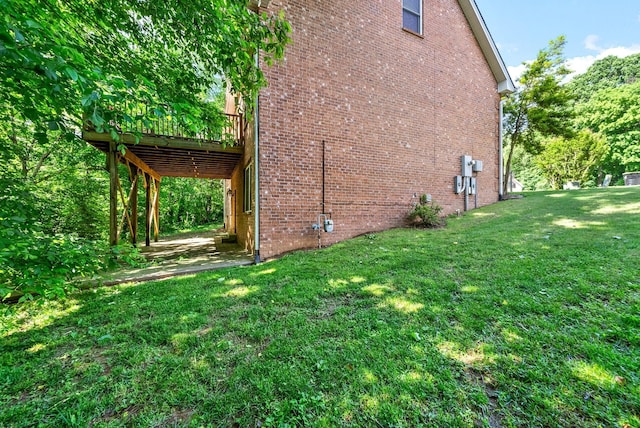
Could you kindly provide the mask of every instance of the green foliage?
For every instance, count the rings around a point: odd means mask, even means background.
[[[199,226],[217,223],[223,223],[224,207],[223,182],[219,180],[176,178],[165,178],[162,182],[161,191],[164,202],[160,206],[161,225],[163,232],[188,229]]]
[[[525,190],[545,190],[549,189],[549,184],[541,170],[536,164],[536,157],[530,153],[526,152],[523,147],[518,146],[514,148],[514,154],[512,164],[512,170],[514,177],[520,181],[523,185]]]
[[[450,221],[447,228],[431,230],[399,229],[342,242],[321,251],[295,252],[268,263],[174,278],[162,281],[100,288],[60,300],[0,307],[0,426],[191,426],[428,427],[640,427],[639,373],[640,349],[638,254],[640,247],[640,222],[636,221],[640,187],[558,192],[530,192],[526,198],[486,206]]]
[[[282,57],[289,38],[290,27],[282,15],[257,14],[248,10],[246,1],[209,0],[149,2],[113,1],[40,1],[0,0],[0,179],[7,183],[0,198],[0,218],[4,226],[1,236],[2,295],[11,289],[53,297],[69,290],[71,278],[89,274],[115,257],[109,250],[91,241],[103,239],[107,228],[107,183],[104,171],[104,158],[77,138],[83,122],[117,137],[116,130],[138,121],[150,125],[160,117],[171,116],[190,132],[221,127],[221,78],[251,106],[253,98],[266,83],[255,54],[268,64]],[[174,195],[178,203],[162,226],[195,224],[221,218],[221,196],[203,196],[202,207],[196,199],[205,193],[184,187]],[[135,254],[115,248],[119,259],[134,261]],[[194,218],[202,210],[204,218]]]
[[[408,217],[411,224],[418,227],[433,228],[444,226],[446,223],[446,219],[441,216],[442,207],[432,202],[428,202],[428,198],[425,194],[420,197],[420,202],[409,212]]]
[[[58,180],[47,180],[49,193],[31,182],[0,174],[0,185],[4,192],[0,196],[0,302],[9,296],[22,296],[23,300],[37,297],[58,298],[75,289],[78,283],[102,270],[122,265],[139,266],[144,260],[137,249],[127,243],[111,249],[104,238],[106,225],[92,223],[105,204],[100,205],[100,199],[104,200],[104,189],[91,188],[92,180],[85,177],[80,181],[74,180],[66,170]]]
[[[577,123],[579,127],[588,129],[601,134],[606,138],[609,148],[608,153],[603,163],[603,169],[608,173],[612,173],[617,180],[625,172],[640,170],[640,81],[614,88],[605,89],[593,95],[588,102],[578,106],[578,116]]]
[[[504,193],[507,193],[508,178],[511,171],[512,159],[515,147],[522,146],[528,153],[537,154],[542,148],[540,137],[559,136],[568,136],[572,135],[571,120],[573,113],[569,105],[573,95],[568,88],[562,85],[562,80],[571,72],[566,68],[563,52],[566,39],[562,36],[550,42],[548,47],[539,52],[537,58],[533,62],[525,64],[526,68],[520,79],[516,92],[510,96],[505,103],[504,110],[504,127],[506,135],[505,142],[508,155],[504,173]]]
[[[75,139],[68,139],[66,135],[58,130],[38,131],[36,124],[18,121],[15,117],[2,116],[7,112],[0,109],[0,186],[3,190],[0,199],[0,300],[11,293],[24,294],[26,299],[35,296],[58,297],[74,288],[74,280],[91,275],[103,266],[107,249],[104,244],[96,243],[104,234],[107,216],[104,203],[105,181],[98,174],[104,161],[96,150]]]
[[[595,185],[606,174],[614,175],[613,184],[622,182],[622,172],[640,169],[640,147],[638,101],[637,87],[640,77],[640,53],[623,58],[611,56],[595,62],[586,72],[564,85],[564,90],[572,93],[575,98],[575,116],[566,121],[567,126],[579,132],[594,132],[605,138],[607,152],[604,158],[600,156],[600,145],[593,146],[580,136],[574,138],[570,132],[551,133],[548,137],[556,137],[550,147],[546,147],[545,129],[531,133],[519,143],[513,145],[512,138],[518,138],[515,105],[510,100],[505,108],[506,120],[505,151],[508,155],[507,162],[518,178],[530,188],[543,188],[545,176],[556,189],[569,176],[582,177],[582,185]],[[537,71],[554,64],[553,55],[547,63],[538,64]],[[522,129],[528,129],[528,116],[520,115]],[[538,106],[534,101],[522,104],[527,109]],[[548,91],[554,85],[541,85],[542,91]],[[546,130],[557,128],[558,123],[551,121],[552,126]],[[562,64],[561,58],[555,57],[556,65]],[[566,170],[570,163],[574,164],[570,172]],[[594,153],[590,153],[588,147],[595,149]],[[576,162],[583,163],[583,167],[578,167]],[[553,99],[551,89],[548,99]],[[595,177],[595,169],[600,177]],[[591,165],[593,159],[597,164]],[[517,93],[514,101],[519,98]],[[541,165],[545,172],[540,171]]]
[[[611,56],[601,59],[592,64],[585,73],[577,76],[571,80],[568,85],[576,97],[578,104],[588,102],[592,96],[604,89],[611,89],[634,83],[640,80],[640,54],[635,54],[622,58]]]
[[[548,180],[553,189],[560,189],[564,183],[571,181],[577,181],[584,184],[590,179],[596,180],[595,175],[600,164],[608,149],[604,139],[600,136],[589,131],[581,131],[572,138],[555,138],[545,143],[543,151],[536,157],[535,162]]]
[[[131,267],[138,268],[146,266],[148,263],[144,256],[140,252],[137,248],[128,243],[121,243],[115,246],[110,246],[107,251],[100,252],[101,259],[104,266],[109,269],[125,267]]]
[[[592,132],[603,136],[608,151],[604,157],[599,157],[599,149],[592,153],[588,152],[589,144],[579,135],[577,140],[565,136],[563,140],[555,140],[551,147],[544,149],[548,140],[540,136],[536,136],[537,149],[544,150],[539,156],[533,155],[535,162],[531,161],[531,155],[516,148],[513,157],[512,168],[518,178],[532,188],[531,183],[537,182],[535,188],[539,188],[545,176],[552,181],[553,187],[557,187],[571,176],[578,177],[583,175],[581,186],[595,186],[607,173],[613,176],[612,184],[622,184],[622,173],[640,168],[639,122],[637,85],[640,77],[640,53],[623,58],[608,57],[595,62],[584,74],[577,76],[565,86],[576,98],[575,110],[576,114],[571,123],[576,132]],[[573,168],[573,172],[568,173],[566,169],[570,158],[583,163],[586,168]],[[589,169],[588,177],[577,170],[585,171]],[[505,144],[509,143],[510,134],[505,137]],[[540,165],[544,165],[545,173],[540,172]],[[595,159],[595,165],[591,165],[591,159]],[[563,147],[571,153],[566,153]]]
[[[222,74],[228,80],[234,91],[243,95],[249,106],[257,90],[267,83],[253,56],[259,51],[267,63],[282,57],[290,29],[283,15],[269,16],[248,11],[245,1],[210,0],[143,2],[119,0],[96,2],[73,0],[67,2],[0,0],[0,90],[0,110],[13,110],[18,122],[32,122],[38,132],[57,129],[70,136],[81,123],[83,113],[98,130],[108,131],[126,119],[126,104],[143,102],[152,106],[144,120],[152,120],[154,115],[162,114],[162,103],[168,103],[172,109],[194,123],[206,119],[206,94]]]
[[[53,297],[61,297],[69,291],[74,289],[74,281],[80,278],[97,272],[103,265],[99,256],[105,252],[106,246],[72,235],[45,233],[39,220],[32,211],[34,204],[33,195],[23,188],[7,181],[2,180],[5,192],[0,198],[0,300],[17,292],[28,298],[36,296]]]

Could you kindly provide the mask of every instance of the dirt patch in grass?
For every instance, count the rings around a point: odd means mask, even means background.
[[[484,392],[488,401],[488,405],[481,410],[483,415],[487,418],[490,428],[501,428],[504,426],[501,414],[499,413],[500,405],[498,398],[498,393],[493,385],[493,381],[481,372],[472,367],[467,367],[465,370],[466,377],[469,382],[481,388]],[[477,427],[481,427],[485,426],[484,421],[476,419],[475,424]]]
[[[125,408],[118,410],[109,409],[99,418],[90,422],[89,426],[93,426],[98,425],[102,423],[113,421],[122,421],[126,423],[126,421],[134,417],[140,413],[142,409],[139,405],[132,405]]]
[[[182,426],[188,426],[191,419],[193,415],[194,411],[193,409],[184,409],[180,410],[176,410],[164,421],[157,425],[158,428],[164,428]]]

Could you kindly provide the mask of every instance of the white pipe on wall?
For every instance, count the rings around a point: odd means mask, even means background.
[[[503,181],[504,174],[503,155],[503,110],[504,100],[501,98],[499,106],[499,200],[502,200],[504,198],[503,189],[504,182]]]
[[[254,117],[254,199],[255,212],[254,215],[254,260],[256,264],[260,263],[260,206],[259,202],[260,198],[259,191],[260,187],[259,186],[259,93],[256,94]],[[255,54],[256,67],[259,67],[259,52]]]

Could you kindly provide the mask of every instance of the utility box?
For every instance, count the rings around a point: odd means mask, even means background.
[[[472,157],[468,155],[464,155],[460,157],[461,161],[461,175],[464,177],[468,177],[472,176]]]
[[[334,229],[334,223],[332,219],[325,219],[324,224],[324,228],[325,232],[330,233],[332,233]]]
[[[483,161],[479,160],[475,160],[474,162],[473,160],[473,169],[472,167],[473,172],[482,172],[483,168]]]
[[[475,195],[476,193],[477,187],[476,189],[477,184],[476,179],[475,177],[471,177],[469,180],[468,193],[470,195]]]
[[[463,191],[464,187],[464,180],[462,176],[455,176],[454,179],[454,192],[457,194],[461,193]]]

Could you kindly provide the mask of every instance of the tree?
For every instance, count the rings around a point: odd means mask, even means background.
[[[504,108],[504,124],[506,136],[505,141],[507,145],[507,159],[504,172],[504,184],[503,193],[508,194],[508,178],[510,174],[514,151],[516,147],[523,147],[526,152],[534,154],[538,153],[542,147],[541,137],[554,136],[568,136],[572,135],[571,124],[572,112],[570,108],[571,92],[560,83],[570,72],[564,64],[563,51],[565,43],[565,37],[561,36],[550,42],[548,47],[539,52],[536,60],[527,64],[516,91],[506,100]]]
[[[18,289],[28,294],[61,295],[71,287],[70,280],[102,267],[111,250],[96,241],[106,219],[106,205],[100,205],[106,182],[97,172],[105,166],[98,153],[79,139],[79,130],[85,120],[116,137],[117,125],[135,120],[152,121],[170,111],[193,131],[222,124],[224,120],[219,103],[213,102],[216,83],[225,78],[233,91],[242,95],[248,106],[266,81],[255,59],[258,53],[267,64],[282,56],[291,30],[283,15],[257,14],[247,9],[248,0],[133,1],[127,0],[0,0],[0,190],[0,299]],[[219,199],[208,198],[209,218],[220,216]],[[127,107],[132,104],[146,104],[149,110],[132,118]]]
[[[609,56],[593,63],[585,73],[577,76],[568,84],[570,89],[575,93],[577,103],[583,103],[588,101],[593,95],[602,90],[615,88],[624,85],[633,83],[640,80],[640,54],[635,54],[624,58]]]
[[[215,223],[222,224],[224,220],[224,203],[223,184],[222,180],[168,177],[162,180],[163,197],[166,203],[160,205],[161,212],[160,216],[162,220],[161,225],[162,231],[172,231],[191,228],[204,225],[210,225]]]
[[[31,121],[40,135],[46,136],[46,130],[62,130],[69,134],[80,125],[83,113],[100,129],[109,130],[112,121],[129,121],[126,108],[127,102],[145,102],[154,105],[150,116],[164,114],[162,105],[166,103],[190,124],[196,126],[202,118],[211,118],[206,100],[206,93],[218,75],[224,75],[233,90],[250,102],[257,90],[267,83],[253,56],[259,51],[267,62],[282,57],[290,28],[282,15],[275,16],[259,15],[247,10],[247,0],[193,0],[186,2],[178,0],[152,1],[108,0],[96,2],[77,0],[0,0],[0,109],[14,109],[18,115],[17,121]]]
[[[545,143],[542,152],[536,156],[535,161],[549,182],[552,188],[557,189],[561,188],[562,184],[569,181],[578,181],[584,183],[589,180],[597,169],[608,148],[603,137],[588,131],[578,132],[573,138],[556,137]]]
[[[609,149],[603,164],[604,170],[618,178],[625,172],[640,170],[640,81],[614,88],[605,89],[593,95],[588,102],[578,106],[577,123],[579,127],[586,128],[594,132],[602,134],[606,138]]]
[[[548,189],[549,185],[548,181],[535,161],[535,156],[525,151],[523,147],[519,146],[514,149],[512,165],[513,176],[516,177],[526,190],[541,190]]]

